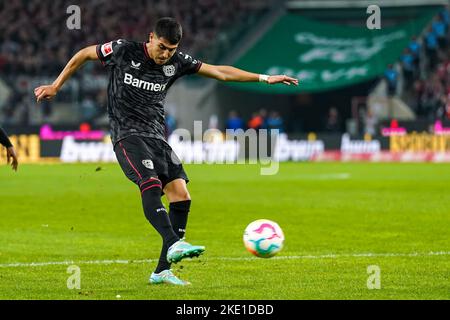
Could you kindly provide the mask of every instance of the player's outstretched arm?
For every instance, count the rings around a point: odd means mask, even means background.
[[[220,66],[203,63],[199,69],[198,74],[207,77],[216,79],[222,81],[252,82],[266,82],[270,84],[282,83],[286,85],[292,85],[290,84],[298,85],[298,79],[293,78],[285,75],[263,75],[249,72],[230,66]]]
[[[88,60],[94,60],[99,59],[96,52],[96,45],[93,45],[82,49],[75,54],[68,62],[63,70],[54,82],[50,85],[46,85],[40,86],[34,89],[35,96],[38,102],[44,99],[50,99],[54,97],[65,82],[74,72]]]

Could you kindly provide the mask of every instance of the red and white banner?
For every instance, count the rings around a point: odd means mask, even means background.
[[[308,160],[317,162],[324,161],[357,162],[437,162],[450,162],[450,152],[445,153],[429,152],[399,152],[381,151],[374,153],[365,153],[361,154],[353,153],[346,153],[339,151],[323,151],[325,152],[315,154]]]

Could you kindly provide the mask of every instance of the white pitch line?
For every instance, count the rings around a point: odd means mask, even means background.
[[[431,256],[450,255],[450,251],[442,251],[434,252],[430,251],[432,252],[422,253],[417,252],[411,253],[366,253],[344,254],[335,254],[315,255],[293,256],[277,256],[270,258],[273,259],[279,260],[300,259],[325,259],[329,258],[333,259],[340,258],[349,258],[372,257],[416,257]],[[234,258],[230,257],[222,257],[224,258],[217,257],[210,260],[234,260],[238,261],[259,259],[252,257],[238,257]]]
[[[352,178],[350,173],[329,173],[327,174],[303,174],[295,175],[289,178],[291,181],[291,179],[310,180],[344,180]]]
[[[351,173],[338,173],[334,174],[321,174],[317,176],[318,179],[325,180],[342,180],[349,179],[351,175],[349,174]]]
[[[450,251],[439,251],[435,252],[432,251],[423,253],[418,252],[408,253],[365,253],[343,254],[308,255],[300,256],[276,256],[270,259],[279,260],[285,260],[314,259],[326,259],[349,258],[372,257],[415,257],[438,256],[443,256],[450,255]],[[81,261],[38,262],[24,263],[16,263],[0,264],[0,268],[29,267],[38,267],[56,265],[78,265],[101,264],[137,264],[158,262],[158,259],[145,259],[141,260],[103,260]],[[252,257],[213,257],[211,258],[205,257],[205,260],[212,261],[240,261],[257,260],[260,258]],[[191,260],[186,260],[182,262],[190,261]]]

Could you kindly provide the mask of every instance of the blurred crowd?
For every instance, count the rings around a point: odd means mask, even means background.
[[[244,119],[234,110],[230,111],[228,118],[225,125],[225,129],[237,130],[240,129],[244,130],[251,129],[259,130],[260,129],[266,129],[270,130],[275,129],[281,133],[285,132],[284,122],[281,116],[278,111],[271,111],[269,112],[265,109],[261,109],[257,112],[254,112],[249,119]]]
[[[391,97],[397,95],[399,91],[399,76],[401,71],[404,80],[404,84],[403,88],[405,96],[412,96],[410,105],[417,116],[427,118],[431,120],[442,119],[450,119],[450,52],[449,48],[450,34],[450,15],[448,9],[444,9],[437,14],[431,23],[424,31],[421,36],[415,36],[411,38],[410,42],[401,55],[399,61],[400,68],[399,69],[392,65],[388,65],[384,75],[387,85],[387,95]]]
[[[0,72],[5,73],[24,73],[30,75],[53,75],[59,73],[69,59],[76,51],[85,46],[110,41],[119,37],[139,41],[146,41],[152,26],[157,19],[164,16],[172,16],[179,20],[183,27],[184,34],[181,48],[187,48],[192,53],[199,52],[220,36],[223,29],[241,20],[245,20],[250,10],[261,9],[264,5],[264,1],[228,0],[225,6],[221,0],[158,0],[148,1],[144,0],[122,1],[92,0],[80,0],[76,2],[81,11],[80,30],[67,29],[66,22],[70,14],[65,11],[73,2],[69,1],[31,0],[9,0],[0,2]]]
[[[161,16],[173,16],[182,23],[184,35],[180,48],[201,59],[204,52],[219,40],[227,41],[227,30],[268,9],[274,1],[256,0],[230,0],[225,2],[218,0],[136,0],[128,1],[80,0],[76,2],[81,11],[80,29],[71,30],[65,25],[70,14],[66,9],[75,3],[67,0],[56,1],[44,0],[9,0],[0,2],[0,75],[14,90],[0,111],[0,118],[4,122],[18,123],[26,125],[30,123],[30,109],[34,107],[32,93],[22,76],[54,79],[74,53],[83,47],[120,38],[146,42],[152,24]],[[387,83],[387,96],[396,96],[399,92],[399,79],[404,78],[404,92],[413,98],[411,105],[418,116],[431,119],[450,119],[450,15],[447,9],[440,12],[420,35],[414,36],[400,57],[398,63],[387,66],[384,77]],[[74,75],[80,85],[76,95],[70,92],[61,92],[57,97],[71,104],[75,98],[79,108],[80,120],[92,123],[105,115],[106,95],[104,85],[87,86],[84,76],[88,74],[91,80],[105,73],[100,63],[88,65]],[[226,124],[226,128],[275,128],[285,131],[285,125],[281,116],[275,111],[260,110],[247,119],[242,119],[237,112],[231,112]],[[345,130],[345,123],[336,106],[331,106],[324,118],[324,131],[337,132]],[[52,102],[45,101],[41,108],[43,121],[51,119],[53,112]],[[364,117],[368,133],[373,131],[378,121],[370,111]],[[173,127],[177,120],[169,117],[169,126]]]
[[[450,54],[448,54],[446,58],[439,61],[437,67],[430,75],[428,79],[417,79],[414,84],[415,109],[416,108],[417,115],[425,117],[432,121],[439,120],[450,120]]]
[[[0,115],[7,121],[14,114],[17,121],[26,123],[28,116],[28,105],[33,101],[29,92],[20,87],[17,78],[25,75],[29,77],[47,77],[51,80],[60,73],[72,55],[85,46],[106,42],[119,38],[145,42],[155,21],[164,16],[176,17],[183,27],[183,39],[180,45],[180,50],[184,50],[202,60],[208,47],[217,47],[214,43],[227,41],[227,30],[245,23],[249,18],[266,10],[273,1],[255,0],[229,0],[225,2],[218,0],[142,0],[120,1],[96,0],[79,0],[74,3],[68,0],[55,1],[47,0],[9,0],[0,2],[0,75],[8,84],[12,85],[13,93]],[[105,112],[103,102],[104,89],[93,88],[86,92],[78,92],[82,117],[92,119]],[[83,74],[95,75],[104,74],[102,66],[98,63],[88,65],[73,76],[83,85]],[[68,29],[67,20],[75,12],[66,10],[75,3],[80,8],[80,29]],[[51,115],[52,107],[49,102],[44,118]]]

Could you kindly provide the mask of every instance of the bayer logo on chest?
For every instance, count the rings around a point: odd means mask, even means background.
[[[171,65],[164,65],[162,68],[163,72],[165,76],[170,77],[174,75],[176,70],[174,65],[170,64]]]

